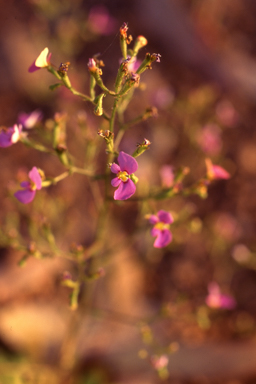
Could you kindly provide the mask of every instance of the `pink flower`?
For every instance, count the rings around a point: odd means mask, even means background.
[[[221,294],[220,288],[218,284],[215,282],[211,282],[208,286],[208,295],[205,300],[206,303],[209,307],[214,308],[231,309],[235,308],[236,304],[235,299],[232,297],[228,295]]]
[[[235,127],[239,120],[239,116],[238,113],[232,104],[229,100],[223,100],[218,103],[218,104],[216,108],[216,114],[222,124],[226,125],[228,127]]]
[[[164,354],[160,356],[153,355],[150,360],[152,365],[156,370],[160,370],[166,367],[167,367],[169,360],[167,355]]]
[[[2,129],[0,133],[0,147],[8,147],[17,142],[18,142],[21,136],[22,126],[20,125],[15,124],[13,127],[5,128]]]
[[[29,203],[33,200],[35,196],[36,190],[40,190],[42,187],[42,180],[39,172],[37,168],[33,167],[29,173],[28,175],[31,181],[25,181],[20,184],[20,186],[26,189],[17,191],[14,195],[20,202],[25,204]]]
[[[114,187],[118,187],[114,194],[114,200],[125,200],[131,197],[136,191],[136,187],[130,176],[137,170],[138,164],[136,160],[131,156],[121,151],[118,157],[118,161],[119,165],[114,162],[111,166],[111,171],[118,176],[111,180],[111,185]]]
[[[47,68],[50,64],[51,53],[49,53],[49,49],[46,47],[39,55],[29,68],[28,71],[32,73],[41,68]]]
[[[32,112],[27,114],[28,113],[21,112],[18,116],[18,121],[24,128],[29,129],[33,128],[36,123],[41,120],[42,116],[42,112],[40,110],[36,110]]]
[[[220,131],[219,127],[215,124],[206,124],[200,132],[197,138],[197,141],[200,147],[204,152],[209,154],[210,155],[214,155],[219,153],[221,149],[222,145],[222,139],[221,141]]]
[[[110,15],[108,10],[105,6],[101,5],[97,6],[92,7],[90,10],[88,21],[90,29],[96,34],[105,35],[109,35],[115,31],[117,23],[116,19],[115,19]]]
[[[210,159],[208,158],[206,159],[205,159],[207,171],[207,177],[209,180],[224,179],[228,179],[230,178],[230,174],[223,168],[217,165],[213,165]]]
[[[170,224],[173,223],[173,218],[171,214],[170,213],[163,210],[159,210],[161,211],[158,211],[157,215],[151,215],[148,217],[150,224],[153,224],[154,226],[151,231],[151,235],[156,238],[154,245],[155,248],[162,248],[168,245],[172,240],[172,235],[169,228],[170,228]]]
[[[174,169],[172,166],[168,165],[165,165],[161,167],[160,172],[161,179],[162,183],[163,186],[169,188],[173,185],[175,176],[174,173]]]

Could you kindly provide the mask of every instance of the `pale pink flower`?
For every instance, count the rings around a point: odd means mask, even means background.
[[[207,171],[207,177],[209,180],[224,179],[228,179],[230,178],[230,174],[223,168],[220,166],[212,164],[212,161],[208,158],[206,159],[205,159]]]
[[[222,145],[222,142],[219,127],[215,124],[207,124],[207,125],[203,127],[203,128],[198,135],[197,140],[198,143],[203,152],[210,154],[208,155],[215,155],[219,153],[221,149]]]
[[[235,299],[231,296],[229,295],[225,295],[221,293],[219,285],[215,282],[211,282],[208,286],[208,295],[205,300],[206,304],[211,308],[230,309],[230,310],[235,308],[236,304],[236,303]]]

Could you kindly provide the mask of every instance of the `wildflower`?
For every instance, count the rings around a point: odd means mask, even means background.
[[[197,141],[200,147],[204,152],[209,154],[210,155],[215,155],[219,153],[221,149],[222,145],[221,133],[219,127],[215,124],[207,124],[200,132],[197,137]]]
[[[221,293],[219,285],[215,282],[211,282],[208,286],[208,295],[205,300],[205,301],[208,306],[212,308],[233,309],[236,305],[234,298],[228,295],[225,295]]]
[[[21,112],[18,116],[18,121],[24,128],[29,129],[33,128],[37,122],[41,120],[42,116],[42,112],[40,110],[36,110],[32,112],[27,114],[28,113]]]
[[[174,173],[174,169],[172,166],[168,165],[165,165],[161,167],[160,172],[161,179],[162,183],[163,186],[169,188],[173,186],[175,177]]]
[[[42,179],[40,174],[37,168],[33,167],[29,173],[28,175],[31,181],[25,181],[20,184],[20,186],[26,189],[17,191],[14,195],[20,202],[25,204],[29,203],[33,200],[35,196],[36,190],[40,190],[42,187]]]
[[[49,53],[49,49],[46,47],[40,54],[37,58],[32,64],[29,68],[28,70],[29,72],[33,72],[41,68],[46,68],[48,67],[50,63],[51,53]]]
[[[163,210],[159,210],[161,211],[158,211],[157,215],[149,215],[148,219],[149,219],[150,224],[153,224],[154,226],[151,231],[151,235],[156,238],[154,245],[155,248],[162,248],[168,245],[172,240],[172,235],[169,228],[171,223],[173,223],[173,219],[172,215],[168,212]]]
[[[151,356],[151,363],[153,367],[157,370],[163,369],[163,368],[167,367],[169,360],[167,355],[164,354],[159,356],[155,355]]]
[[[111,185],[114,187],[118,187],[114,194],[114,200],[125,200],[131,197],[135,193],[136,189],[134,182],[131,178],[138,167],[137,161],[131,156],[121,151],[119,154],[118,159],[119,165],[114,163],[111,166],[111,171],[118,176],[111,180]]]
[[[21,136],[22,126],[20,125],[15,124],[13,127],[6,128],[2,128],[1,132],[0,133],[0,147],[8,147],[17,142],[18,142]]]
[[[89,27],[92,32],[96,34],[103,35],[109,35],[113,33],[115,31],[117,22],[109,13],[108,9],[104,6],[98,5],[100,6],[95,6],[91,8],[89,13],[88,20]]]
[[[207,173],[207,177],[209,180],[224,179],[228,179],[230,178],[230,174],[223,168],[217,165],[213,165],[210,159],[208,157],[205,161],[206,163]]]

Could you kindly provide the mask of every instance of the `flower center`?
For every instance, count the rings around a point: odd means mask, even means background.
[[[33,190],[37,190],[37,188],[36,184],[32,181],[30,181],[30,190],[35,191]]]
[[[127,182],[127,181],[129,178],[129,176],[127,172],[125,171],[121,171],[119,172],[118,172],[117,176],[121,181],[126,182]]]
[[[170,226],[168,226],[170,225],[163,222],[159,222],[155,224],[154,227],[155,228],[162,231],[162,230],[169,229]]]

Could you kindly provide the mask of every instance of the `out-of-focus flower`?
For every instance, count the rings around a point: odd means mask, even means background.
[[[163,186],[169,188],[173,185],[174,181],[174,169],[172,166],[168,165],[165,165],[161,167],[160,172],[161,179],[162,183]]]
[[[162,86],[154,91],[152,95],[152,104],[159,108],[164,109],[173,104],[173,102],[175,98],[174,90],[170,87]]]
[[[148,220],[149,220],[150,224],[154,225],[154,226],[151,231],[151,235],[156,238],[154,245],[155,248],[162,248],[168,245],[172,240],[172,235],[170,231],[170,224],[174,223],[173,222],[173,218],[172,215],[168,212],[163,210],[159,210],[161,211],[158,211],[157,215],[151,215],[147,216]]]
[[[17,142],[18,142],[21,136],[22,126],[20,125],[15,124],[13,127],[6,128],[2,128],[1,132],[0,133],[0,147],[8,147]]]
[[[118,187],[114,194],[114,200],[125,200],[131,197],[135,193],[136,189],[134,182],[131,178],[132,174],[137,171],[138,165],[136,160],[131,156],[121,151],[118,157],[118,161],[119,165],[114,162],[111,166],[111,171],[118,176],[111,180],[111,185],[114,187]]]
[[[252,255],[250,251],[246,245],[242,244],[236,244],[233,249],[232,252],[232,257],[239,263],[247,263],[250,259]]]
[[[242,233],[243,233],[242,228],[239,222],[235,217],[230,214],[225,212],[221,212],[221,213],[217,215],[216,219],[214,221],[214,227],[213,227],[215,234],[216,235],[226,241],[234,243],[235,242],[241,237]]]
[[[36,110],[32,112],[27,114],[28,113],[21,112],[18,116],[18,121],[24,128],[29,129],[33,128],[37,122],[41,120],[42,116],[42,112],[40,110]]]
[[[132,73],[136,72],[139,67],[141,64],[141,60],[139,60],[134,57],[132,58],[130,58],[129,62],[127,68],[128,66],[128,71]]]
[[[220,131],[219,127],[215,124],[206,124],[200,132],[197,138],[197,141],[200,147],[204,152],[209,154],[211,155],[215,155],[219,153],[221,149],[222,145],[222,139],[221,141]]]
[[[109,35],[115,31],[117,27],[117,21],[110,15],[108,10],[105,6],[101,5],[99,6],[95,6],[91,8],[89,13],[88,20],[88,24],[91,31],[96,34],[103,35]]]
[[[159,370],[165,368],[168,364],[169,360],[167,355],[163,355],[159,356],[153,355],[150,360],[153,367],[157,370]]]
[[[20,184],[21,187],[25,189],[17,191],[14,195],[20,202],[25,204],[29,203],[34,199],[36,192],[36,190],[40,190],[42,187],[42,179],[38,170],[35,166],[34,166],[28,174],[30,181],[25,181]]]
[[[51,53],[49,53],[49,49],[46,47],[40,54],[37,58],[32,64],[29,68],[28,71],[32,73],[39,69],[48,67],[50,63]]]
[[[236,305],[236,303],[235,299],[231,296],[222,294],[219,285],[215,282],[210,282],[208,286],[208,295],[205,300],[206,304],[211,308],[234,309]]]
[[[239,119],[239,117],[238,113],[235,109],[234,107],[229,100],[222,100],[217,104],[216,109],[216,114],[220,122],[224,125],[228,127],[234,127],[237,123]]]
[[[230,174],[223,168],[220,166],[212,164],[212,161],[208,158],[206,159],[205,159],[207,171],[207,177],[209,180],[224,179],[228,179],[230,178]]]

